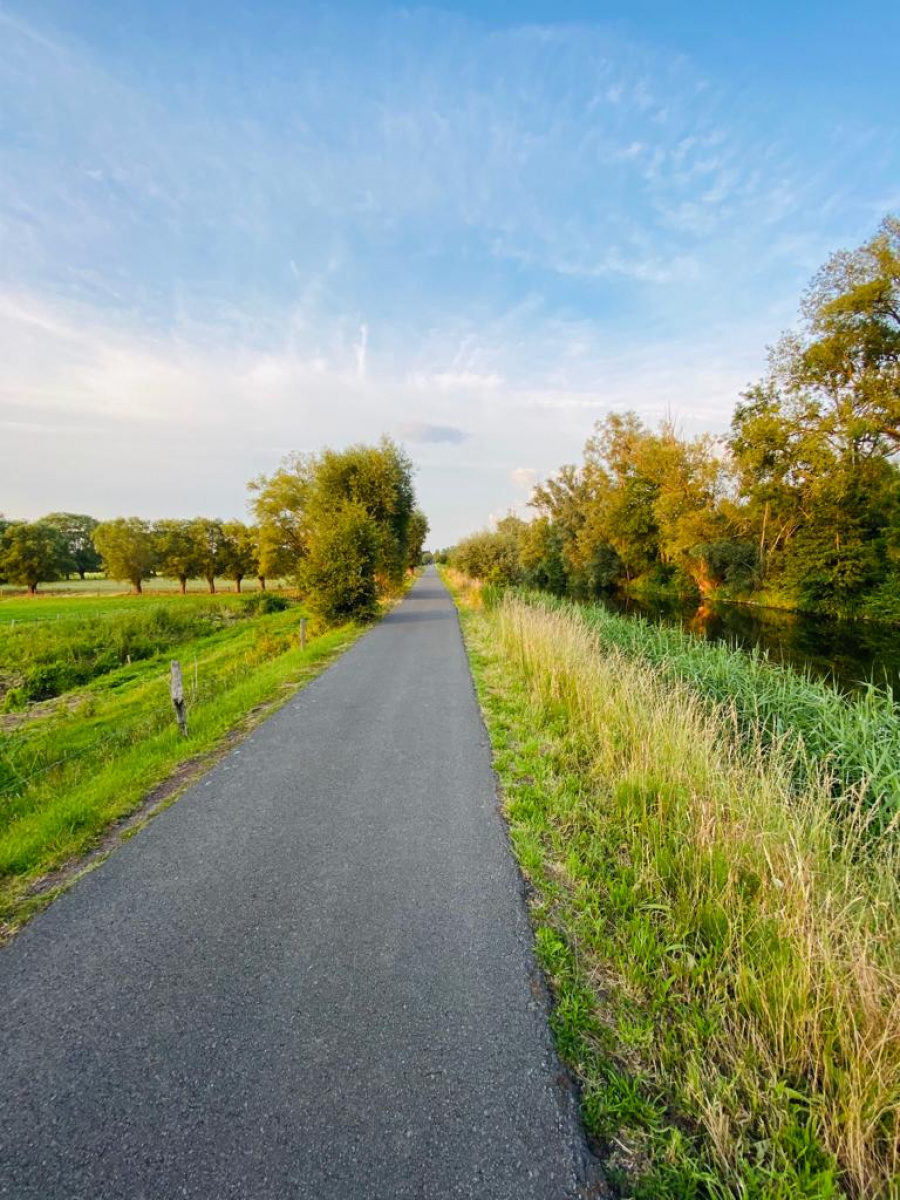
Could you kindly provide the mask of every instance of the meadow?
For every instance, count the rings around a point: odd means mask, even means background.
[[[888,696],[843,697],[826,686],[744,654],[625,618],[522,594],[484,589],[451,572],[480,698],[492,741],[514,850],[530,884],[538,953],[555,993],[553,1024],[559,1050],[581,1082],[584,1114],[619,1195],[648,1197],[877,1198],[900,1196],[900,885],[894,751],[900,719]]]
[[[288,593],[259,592],[246,596],[232,594],[55,596],[0,600],[0,932],[8,930],[48,898],[39,881],[95,846],[106,829],[136,809],[152,789],[188,763],[198,766],[236,730],[288,696],[354,639],[360,627],[350,624],[328,629]],[[169,696],[169,661],[175,656],[181,661],[185,680],[189,737],[179,734]],[[306,621],[306,645],[301,647],[301,621]]]

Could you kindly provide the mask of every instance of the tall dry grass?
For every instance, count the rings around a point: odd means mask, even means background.
[[[739,732],[726,704],[712,710],[687,687],[667,679],[653,666],[610,648],[576,617],[508,598],[487,614],[491,647],[525,680],[534,712],[564,725],[569,766],[585,784],[572,788],[569,811],[555,814],[555,855],[586,915],[568,930],[586,973],[606,981],[619,970],[619,984],[656,1014],[656,1027],[642,1051],[646,1067],[678,1106],[701,1123],[723,1176],[744,1196],[747,1165],[760,1162],[773,1172],[809,1150],[806,1138],[837,1163],[841,1189],[868,1200],[897,1194],[900,1164],[900,857],[894,837],[871,838],[859,798],[847,792],[836,806],[830,779],[812,777],[799,793],[789,753]],[[630,881],[629,918],[620,934],[609,917],[609,873]],[[649,955],[646,971],[631,960]]]

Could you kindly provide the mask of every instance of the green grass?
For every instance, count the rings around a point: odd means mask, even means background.
[[[139,633],[152,632],[149,655],[104,671],[86,685],[67,691],[58,702],[0,718],[0,856],[0,922],[13,923],[28,910],[33,882],[89,849],[111,822],[127,814],[180,764],[219,745],[226,734],[261,706],[286,698],[292,689],[317,673],[360,633],[354,625],[325,632],[309,622],[310,640],[304,652],[299,649],[301,606],[273,614],[248,615],[236,604],[217,606],[213,614],[191,602],[176,620],[170,614],[181,606],[181,597],[167,609],[151,603],[140,612]],[[97,625],[110,645],[134,628],[135,612],[131,608],[96,622],[53,622],[50,629],[25,627],[30,652],[55,653],[47,637],[54,634],[63,650],[73,651],[72,631],[88,636]],[[168,692],[168,663],[173,654],[183,663],[188,705],[189,738],[182,738],[176,728]],[[106,601],[93,601],[101,610]]]
[[[770,661],[763,652],[736,650],[722,643],[707,642],[679,629],[609,612],[601,606],[581,606],[536,593],[521,593],[526,601],[554,612],[567,613],[584,624],[603,646],[648,664],[665,679],[687,685],[715,709],[725,705],[736,726],[751,743],[760,738],[765,744],[790,754],[799,783],[825,769],[833,775],[835,797],[864,802],[866,815],[876,833],[900,818],[900,710],[890,694],[873,686],[846,697],[822,681]]]
[[[738,726],[732,713],[659,664],[610,644],[576,611],[508,599],[485,609],[465,590],[459,597],[467,645],[493,747],[515,854],[531,883],[537,953],[554,989],[553,1027],[560,1053],[581,1081],[583,1111],[618,1195],[671,1200],[700,1196],[776,1200],[900,1197],[900,880],[897,837],[875,836],[852,817],[858,798],[839,794],[810,767],[804,784],[797,783],[791,751]]]

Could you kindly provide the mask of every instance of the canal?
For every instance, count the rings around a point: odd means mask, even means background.
[[[830,680],[843,690],[853,690],[869,682],[888,687],[900,698],[900,628],[869,622],[833,619],[821,616],[733,603],[706,603],[700,606],[675,600],[651,600],[615,594],[600,601],[612,611],[639,616],[655,622],[678,626],[704,639],[723,642],[743,648],[760,647],[773,661],[808,670],[817,676]]]

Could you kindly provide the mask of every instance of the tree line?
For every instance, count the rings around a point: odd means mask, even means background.
[[[508,515],[494,530],[475,534],[452,549],[451,559],[471,576],[495,582],[524,582],[553,591],[588,597],[609,589],[662,590],[728,598],[751,598],[819,611],[900,621],[900,219],[888,216],[872,238],[856,250],[834,254],[813,279],[802,301],[800,325],[770,350],[767,375],[740,397],[727,436],[683,437],[671,420],[651,430],[633,413],[611,413],[596,425],[580,464],[567,466],[536,488],[530,501],[536,516],[529,522]]]
[[[177,580],[183,594],[190,578],[204,578],[211,594],[220,578],[229,579],[239,593],[243,579],[256,578],[263,589],[267,579],[291,579],[309,598],[311,605],[328,620],[371,617],[381,596],[398,587],[408,569],[418,565],[429,525],[416,505],[412,465],[405,453],[387,438],[376,446],[355,445],[347,450],[288,456],[271,476],[262,476],[250,483],[250,505],[255,519],[252,524],[201,517],[152,521],[127,516],[101,522],[86,514],[54,513],[33,522],[0,520],[0,582],[18,583],[34,595],[40,583],[103,571],[108,577],[126,582],[139,594],[145,581],[156,575]]]

